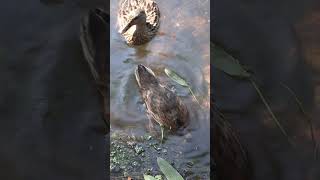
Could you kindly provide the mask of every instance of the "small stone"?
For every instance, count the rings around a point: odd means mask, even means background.
[[[191,133],[189,133],[185,135],[186,139],[191,139],[192,137]]]
[[[147,173],[151,173],[153,170],[153,168],[149,168],[145,171],[147,171]]]
[[[194,164],[192,161],[188,161],[190,162],[187,162],[187,167],[191,168]]]
[[[157,180],[163,180],[162,176],[160,175],[156,175],[155,178]]]
[[[161,151],[162,148],[158,147],[157,148],[157,144],[154,144],[152,145],[155,150],[157,151]]]
[[[112,152],[111,150],[110,155],[112,158],[115,154],[115,152],[113,151]]]
[[[141,154],[143,151],[144,153],[144,151],[143,147],[142,147],[138,145],[135,146],[135,151],[137,154]]]
[[[152,135],[151,137],[150,135],[146,137],[147,140],[151,140],[152,139]]]
[[[132,141],[127,142],[128,145],[133,147],[134,146],[136,145],[136,142]]]
[[[110,168],[111,172],[116,173],[120,172],[120,168],[117,166],[111,166]]]
[[[134,165],[134,167],[138,165],[138,162],[134,161],[132,164],[133,167]]]

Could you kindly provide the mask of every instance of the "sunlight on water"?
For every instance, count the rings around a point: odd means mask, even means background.
[[[173,133],[169,134],[167,138],[166,145],[174,149],[181,150],[182,154],[177,160],[182,162],[191,161],[197,162],[192,170],[194,175],[206,177],[209,175],[209,144],[210,138],[209,123],[209,92],[210,80],[209,75],[210,71],[209,64],[209,41],[210,37],[209,30],[209,1],[178,0],[170,1],[158,1],[159,8],[161,13],[159,34],[145,45],[137,47],[128,47],[119,33],[116,25],[117,9],[117,0],[111,0],[111,70],[110,82],[111,84],[111,132],[118,131],[122,131],[132,135],[142,135],[148,132],[148,120],[145,114],[145,108],[139,94],[134,74],[134,70],[138,64],[143,64],[151,68],[160,79],[163,82],[176,90],[176,92],[187,106],[191,117],[191,121],[189,125],[183,133],[183,136],[178,136]],[[190,83],[191,87],[201,104],[202,108],[198,105],[189,93],[188,89],[184,88],[170,80],[164,73],[164,68],[170,68],[186,79]],[[190,141],[183,143],[186,139],[186,136],[192,137]],[[167,154],[170,158],[170,149]]]

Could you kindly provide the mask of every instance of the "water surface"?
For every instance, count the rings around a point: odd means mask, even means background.
[[[223,47],[253,72],[255,79],[280,122],[297,145],[291,147],[287,139],[275,124],[252,85],[247,81],[229,77],[217,69],[212,69],[213,75],[213,97],[220,108],[224,113],[235,129],[239,132],[242,143],[246,145],[252,165],[252,171],[253,179],[262,180],[298,180],[302,179],[315,180],[320,178],[320,161],[314,159],[314,148],[307,119],[301,111],[289,91],[280,84],[283,83],[290,87],[294,92],[313,121],[316,139],[319,141],[319,35],[319,2],[310,0],[302,1],[288,0],[276,1],[221,0],[216,2],[212,12],[214,18],[212,40]]]
[[[209,176],[209,155],[210,151],[209,144],[210,139],[209,106],[209,85],[210,81],[209,74],[209,9],[209,1],[176,0],[172,1],[159,1],[158,3],[161,13],[159,33],[153,40],[145,45],[137,47],[128,47],[117,31],[116,20],[117,5],[118,1],[111,0],[111,59],[110,63],[111,67],[110,71],[111,95],[111,132],[120,131],[134,136],[143,135],[148,132],[148,120],[145,114],[145,108],[139,94],[134,74],[134,70],[138,64],[143,64],[151,68],[160,79],[164,83],[173,88],[187,106],[190,113],[190,124],[182,133],[176,134],[175,133],[167,134],[167,139],[163,146],[167,146],[169,150],[165,158],[174,158],[174,152],[169,151],[175,148],[181,154],[174,160],[183,166],[184,163],[191,161],[195,162],[192,169],[194,176],[197,175],[204,178]],[[170,68],[186,79],[190,84],[200,102],[201,107],[197,104],[188,91],[188,90],[170,80],[164,73],[164,68]],[[153,161],[160,155],[155,154]]]
[[[87,13],[90,8],[106,6],[106,2],[102,0],[87,1],[81,0],[52,1],[48,0],[40,1],[26,1],[6,0],[1,2],[0,19],[1,23],[0,36],[0,127],[1,134],[0,139],[1,148],[0,153],[0,164],[3,168],[0,175],[0,179],[45,179],[78,180],[85,179],[100,180],[105,178],[104,161],[105,142],[102,130],[104,126],[101,116],[99,97],[86,62],[83,56],[79,39],[80,18]]]

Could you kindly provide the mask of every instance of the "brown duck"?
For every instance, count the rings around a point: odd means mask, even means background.
[[[163,129],[164,127],[172,131],[174,131],[181,127],[185,126],[188,119],[188,111],[185,105],[181,101],[179,97],[170,89],[166,86],[160,83],[153,71],[149,68],[141,64],[137,66],[135,71],[135,75],[139,90],[143,100],[146,106],[146,112],[148,117],[150,121],[154,120],[160,125],[161,129],[161,141],[163,138]]]
[[[159,18],[160,20],[160,12],[157,3],[153,0],[121,0],[119,4],[117,23],[118,23],[119,31],[129,45],[141,45],[150,41],[156,34],[159,28],[160,23]]]

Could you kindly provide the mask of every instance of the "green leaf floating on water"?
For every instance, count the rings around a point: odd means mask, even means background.
[[[168,180],[184,180],[182,176],[166,161],[160,157],[158,157],[157,160],[158,165],[160,169]]]
[[[231,76],[242,78],[248,78],[251,76],[250,75],[237,60],[227,53],[221,48],[217,46],[212,43],[210,43],[210,50],[213,61],[211,63],[218,69],[219,69],[227,74]]]
[[[233,77],[242,78],[249,80],[255,89],[263,103],[267,109],[271,116],[273,120],[278,127],[282,133],[288,140],[291,145],[295,146],[295,144],[281,124],[273,112],[270,106],[258,86],[252,78],[250,73],[239,63],[239,61],[226,52],[221,48],[210,42],[210,50],[213,61],[211,62],[216,68]]]
[[[146,175],[144,173],[144,180],[156,180],[156,178],[152,177],[154,176]]]
[[[175,72],[174,71],[167,68],[164,69],[166,70],[164,70],[167,76],[169,77],[174,81],[184,87],[187,87],[192,95],[195,99],[199,105],[200,105],[200,104],[193,92],[191,88],[187,82],[187,81]]]
[[[173,80],[182,86],[187,87],[189,87],[188,83],[180,76],[176,73],[173,71],[169,69],[165,68],[165,73]]]

